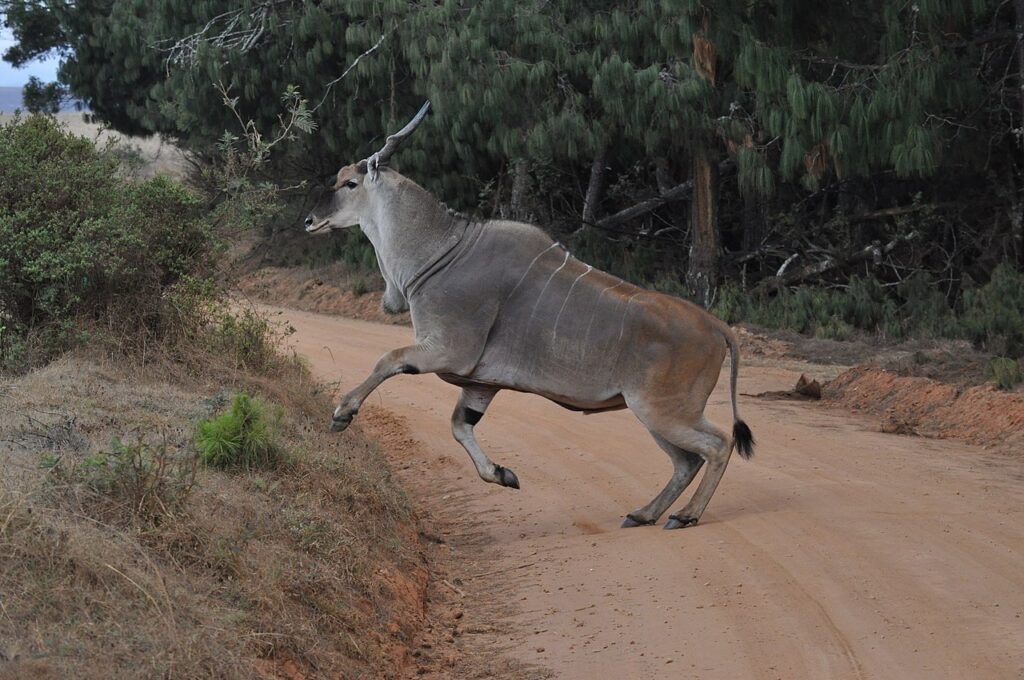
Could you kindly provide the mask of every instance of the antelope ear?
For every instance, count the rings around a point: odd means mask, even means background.
[[[379,177],[379,157],[378,153],[375,153],[366,160],[366,171],[370,180],[371,181],[376,182]]]
[[[367,174],[367,167],[368,163],[365,158],[357,163],[356,168],[359,173],[363,174]]]

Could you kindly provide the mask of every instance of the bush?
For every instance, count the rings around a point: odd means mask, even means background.
[[[80,504],[82,512],[99,519],[124,523],[135,519],[154,526],[176,513],[184,506],[195,484],[196,464],[195,456],[175,456],[165,443],[154,447],[141,442],[129,445],[116,438],[110,450],[91,455],[69,469],[62,468],[59,460],[44,461],[44,465],[52,466],[58,484],[53,488],[64,492],[85,491],[87,496]]]
[[[286,454],[276,439],[281,417],[280,409],[276,409],[271,416],[266,415],[267,407],[261,402],[243,393],[236,393],[228,410],[220,415],[200,422],[196,428],[195,441],[201,462],[209,466],[222,469],[237,468],[248,470],[275,468],[286,461]]]
[[[952,308],[943,293],[926,274],[918,273],[887,289],[873,279],[853,278],[845,288],[800,287],[794,290],[784,289],[773,297],[755,295],[728,284],[719,289],[719,298],[713,312],[728,323],[747,321],[771,328],[786,329],[823,338],[850,339],[858,332],[876,333],[891,337],[943,337],[969,340],[979,347],[994,354],[1018,358],[1024,356],[1024,274],[1004,264],[995,269],[989,282],[983,286],[965,292],[962,300]]]
[[[287,331],[283,332],[265,317],[250,309],[245,309],[238,313],[227,310],[217,304],[212,304],[209,310],[202,344],[222,357],[229,360],[234,367],[265,373],[282,362],[284,358],[279,352],[278,342]]]
[[[989,282],[983,287],[965,292],[961,328],[964,335],[974,343],[995,354],[1017,357],[1024,357],[1024,273],[1018,272],[1005,264],[996,267]]]
[[[801,287],[792,291],[785,289],[773,297],[746,294],[734,286],[723,286],[719,292],[719,300],[713,311],[727,322],[749,321],[770,328],[787,329],[802,333],[830,339],[851,339],[857,330],[878,330],[891,326],[896,315],[895,305],[886,299],[880,286],[872,280],[854,278],[845,289],[832,289]]]
[[[896,321],[898,327],[890,334],[897,336],[911,335],[933,337],[958,337],[957,321],[945,295],[926,273],[916,273],[899,284],[896,291],[902,303],[899,307],[899,317]]]
[[[187,274],[209,279],[220,246],[202,216],[201,201],[181,185],[160,176],[137,184],[120,177],[118,160],[111,147],[99,150],[92,141],[73,135],[50,117],[15,118],[0,127],[0,268],[0,324],[6,327],[4,334],[20,338],[33,334],[45,338],[43,354],[57,353],[79,340],[82,318],[132,332],[159,336],[168,329],[162,306],[165,294]],[[11,339],[0,345],[0,367],[7,363],[13,346]]]
[[[1004,357],[995,357],[990,361],[988,369],[990,375],[994,380],[998,389],[1005,390],[1012,390],[1015,386],[1024,381],[1021,362],[1016,360]]]

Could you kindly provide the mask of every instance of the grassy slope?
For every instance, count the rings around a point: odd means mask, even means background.
[[[392,481],[377,449],[356,430],[328,438],[322,420],[329,407],[323,394],[297,369],[262,377],[232,372],[202,379],[170,362],[141,371],[82,356],[71,356],[19,379],[0,381],[0,637],[0,678],[221,677],[395,677],[408,661],[407,644],[422,621],[426,570],[405,496]],[[99,451],[109,451],[111,438],[166,446],[175,457],[189,454],[195,421],[222,408],[228,394],[223,384],[248,388],[285,407],[282,439],[294,455],[294,463],[277,471],[252,474],[199,470],[196,484],[180,506],[145,519],[132,510],[139,496],[105,497],[81,482],[82,463]]]

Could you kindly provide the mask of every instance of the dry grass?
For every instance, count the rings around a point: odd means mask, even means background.
[[[406,644],[422,620],[425,570],[405,496],[393,483],[378,451],[357,431],[328,437],[321,422],[330,407],[302,369],[289,361],[259,376],[230,365],[219,368],[149,360],[144,370],[78,354],[17,379],[0,382],[0,634],[0,678],[155,678],[352,677],[394,677],[407,659]],[[136,513],[138,486],[98,483],[90,476],[76,473],[99,451],[111,451],[111,437],[120,437],[128,446],[141,441],[177,460],[192,455],[191,437],[195,421],[217,411],[226,400],[225,382],[282,404],[286,414],[282,437],[296,461],[286,469],[253,473],[199,471],[194,484],[168,487],[155,512]],[[131,497],[112,493],[117,488],[137,489]]]

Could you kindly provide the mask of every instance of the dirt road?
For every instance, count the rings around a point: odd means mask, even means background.
[[[758,440],[758,452],[751,463],[735,457],[700,526],[669,532],[653,527],[619,530],[623,514],[649,501],[671,474],[668,460],[628,411],[582,417],[531,395],[501,392],[476,431],[493,460],[514,470],[523,484],[521,492],[482,483],[449,432],[449,416],[458,391],[433,376],[401,376],[386,383],[370,401],[404,416],[419,446],[410,447],[409,469],[432,480],[420,489],[437,489],[417,502],[458,504],[468,521],[481,519],[494,555],[485,583],[467,583],[467,593],[510,599],[515,606],[504,642],[510,652],[565,679],[694,678],[1024,678],[1024,459],[958,444],[878,433],[869,421],[812,405],[741,397],[740,408]],[[361,381],[382,351],[409,343],[412,330],[287,310],[282,313],[298,330],[293,340],[321,378],[341,381],[346,389]],[[740,392],[751,393],[791,387],[797,376],[783,369],[748,365],[741,371]],[[726,379],[721,381],[709,404],[710,417],[724,426],[730,422]]]

